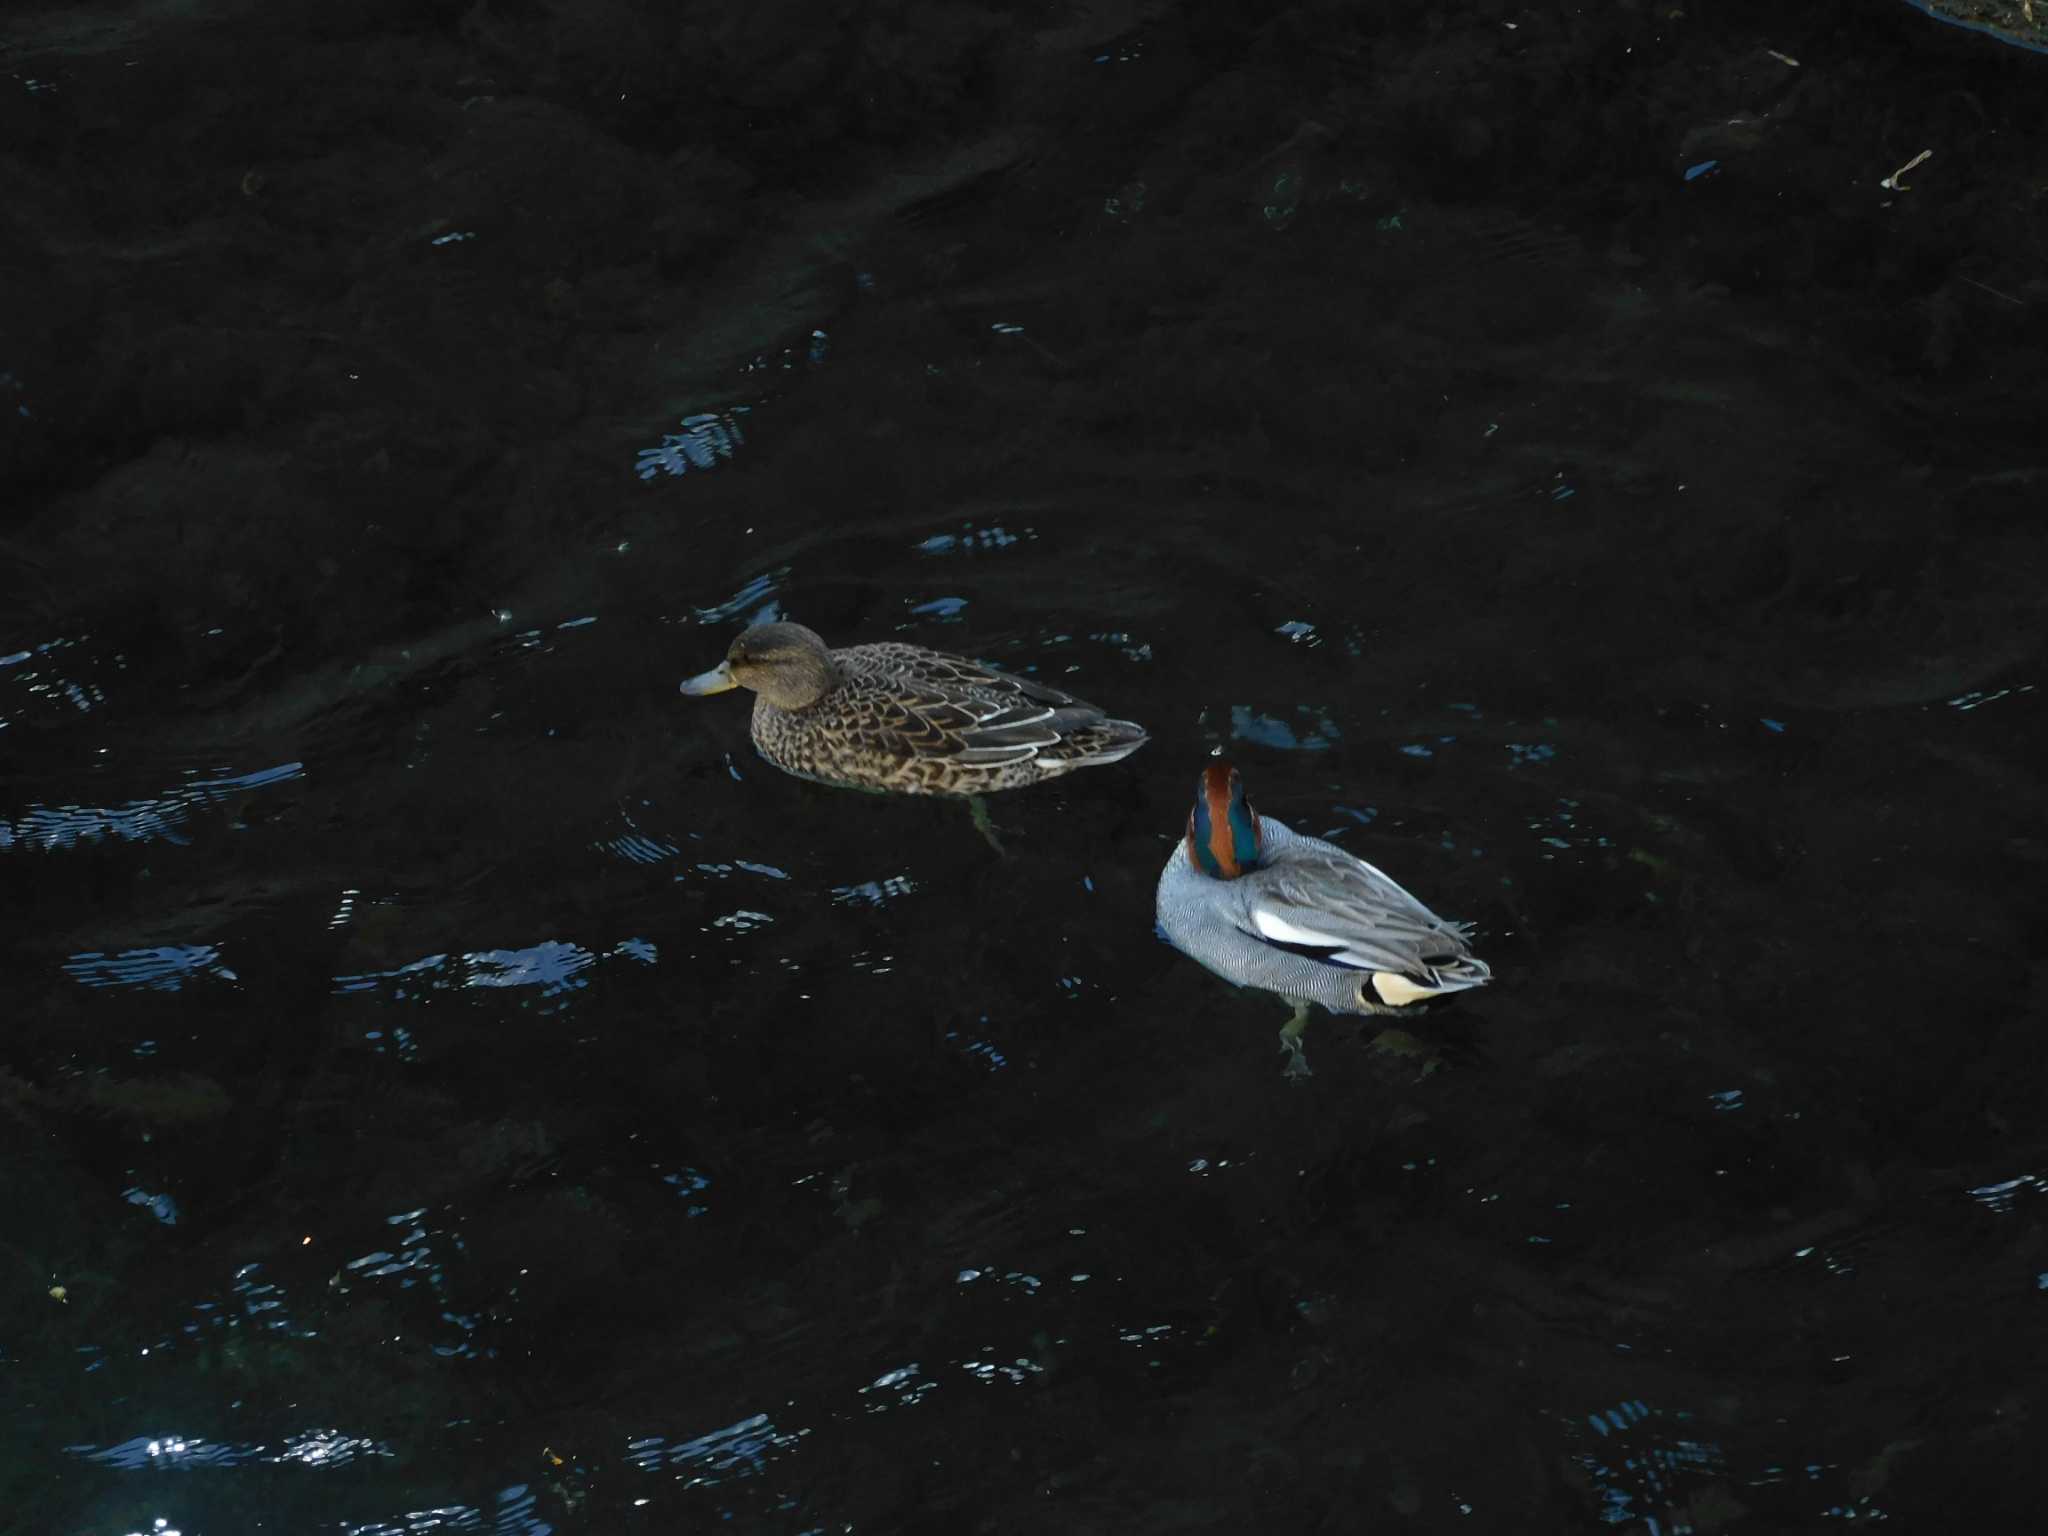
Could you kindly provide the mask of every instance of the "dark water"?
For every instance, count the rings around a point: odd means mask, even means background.
[[[2040,1517],[2048,1210],[2042,1019],[2048,62],[1891,4],[1550,6],[359,4],[15,11],[0,39],[0,910],[2,914],[0,1527],[27,1532],[587,1532],[1766,1531],[2029,1529]],[[1207,752],[1239,761],[1263,810],[1380,862],[1479,935],[1497,982],[1392,1055],[1349,1020],[1318,1019],[1307,1086],[1282,1081],[1272,1000],[1232,992],[1153,938],[1151,887]],[[1012,857],[998,861],[956,805],[837,794],[766,770],[735,699],[681,700],[674,685],[765,614],[851,641],[906,637],[1031,672],[1146,722],[1155,740],[1132,760],[995,801]]]

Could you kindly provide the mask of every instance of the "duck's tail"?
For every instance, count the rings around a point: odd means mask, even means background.
[[[1486,985],[1491,978],[1490,968],[1485,961],[1469,954],[1452,953],[1428,957],[1412,971],[1373,971],[1361,987],[1362,994],[1392,1008],[1403,1008],[1461,991]]]

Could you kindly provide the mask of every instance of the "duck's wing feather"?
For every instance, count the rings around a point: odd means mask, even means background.
[[[964,657],[899,642],[883,642],[850,647],[835,654],[845,671],[878,674],[918,683],[940,692],[985,692],[1052,707],[1080,704],[1074,696],[1025,676],[1003,672]]]
[[[885,643],[851,648],[840,655],[846,701],[859,711],[862,724],[898,737],[920,755],[949,757],[967,766],[994,767],[1027,760],[1106,718],[1101,709],[1034,680],[998,672],[966,659],[903,644]]]
[[[1264,942],[1349,968],[1415,977],[1437,991],[1484,983],[1489,968],[1469,952],[1470,927],[1437,916],[1384,872],[1321,840],[1290,835],[1280,856],[1243,878],[1247,930]]]

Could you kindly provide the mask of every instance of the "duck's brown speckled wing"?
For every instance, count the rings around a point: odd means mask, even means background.
[[[792,772],[833,781],[912,792],[975,793],[1026,783],[1095,762],[1113,761],[1142,745],[1146,733],[1130,722],[1111,720],[1096,706],[1028,678],[1000,673],[963,658],[896,642],[847,647],[833,654],[843,681],[832,693],[807,710],[778,718],[757,717],[755,737],[764,754]]]
[[[963,658],[902,644],[885,643],[850,648],[837,657],[848,680],[847,696],[876,727],[900,737],[915,752],[954,759],[967,766],[993,767],[1023,761],[1060,746],[1072,731],[1105,718],[1103,711],[1064,692],[1023,677],[1000,673]]]

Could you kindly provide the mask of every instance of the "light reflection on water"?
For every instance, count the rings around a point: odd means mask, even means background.
[[[1669,1536],[1701,1535],[1764,1512],[1746,1507],[1764,1500],[1751,1490],[1800,1489],[1792,1498],[1804,1517],[1830,1521],[1881,1523],[1890,1519],[1868,1476],[1844,1475],[1844,1468],[1826,1459],[1794,1464],[1770,1462],[1745,1468],[1735,1462],[1719,1440],[1702,1435],[1693,1412],[1656,1408],[1640,1399],[1628,1399],[1591,1412],[1568,1426],[1583,1448],[1571,1458],[1589,1479],[1604,1524],[1626,1525],[1639,1521],[1641,1530]],[[1769,1494],[1772,1512],[1787,1509],[1786,1494]]]
[[[140,1435],[107,1447],[76,1443],[64,1449],[83,1459],[123,1470],[185,1470],[233,1466],[251,1463],[291,1464],[314,1468],[342,1467],[363,1457],[393,1458],[397,1454],[390,1446],[371,1437],[351,1434],[338,1428],[326,1427],[295,1432],[275,1447],[253,1443],[230,1443],[174,1434]]]
[[[681,853],[677,846],[637,832],[633,832],[593,844],[594,848],[630,863],[649,865],[660,863]]]
[[[666,433],[659,445],[640,450],[634,469],[641,480],[650,482],[659,475],[682,476],[691,471],[702,473],[732,459],[746,439],[741,419],[751,409],[743,404],[721,412],[699,413],[683,418],[677,431]]]
[[[1573,1456],[1595,1489],[1603,1522],[1616,1525],[1641,1520],[1645,1530],[1677,1534],[1694,1529],[1687,1502],[1698,1487],[1726,1473],[1726,1457],[1719,1444],[1687,1431],[1694,1415],[1683,1411],[1667,1413],[1634,1398],[1587,1414],[1584,1421],[1596,1443]]]
[[[728,863],[710,862],[700,862],[693,866],[696,872],[716,878],[723,878],[737,871],[753,874],[776,880],[788,880],[790,876],[788,872],[775,866],[743,859],[734,859]]]
[[[1000,524],[980,526],[972,522],[960,524],[955,532],[933,534],[916,545],[917,552],[929,555],[970,554],[1000,550],[1038,539],[1036,528],[1026,526],[1013,531]]]
[[[656,1434],[631,1440],[626,1447],[627,1459],[643,1471],[683,1471],[685,1487],[713,1487],[731,1478],[759,1476],[776,1455],[795,1449],[811,1431],[807,1428],[790,1431],[780,1430],[766,1413],[759,1413],[717,1430],[678,1442]]]
[[[880,907],[891,901],[913,894],[921,885],[906,873],[877,880],[871,880],[851,885],[832,887],[829,898],[836,904]]]
[[[2000,1216],[2012,1215],[2023,1192],[2037,1195],[2048,1194],[2048,1177],[2032,1173],[2024,1174],[1969,1189],[1967,1194],[1986,1209]]]
[[[87,714],[106,702],[106,694],[98,684],[78,681],[47,669],[49,661],[92,640],[90,633],[72,637],[60,637],[0,657],[0,686],[20,689],[33,703],[28,707],[67,703],[76,714]],[[9,716],[0,713],[0,731],[13,723]],[[112,658],[117,668],[125,666],[125,656]],[[93,659],[73,656],[72,664]],[[36,666],[24,665],[32,661],[42,663]]]
[[[178,1210],[174,1198],[167,1193],[147,1191],[137,1186],[122,1191],[122,1199],[149,1212],[153,1217],[166,1226],[175,1226],[178,1222]]]
[[[539,1516],[537,1494],[526,1484],[517,1483],[500,1490],[490,1510],[459,1504],[409,1511],[392,1519],[342,1523],[343,1536],[437,1536],[444,1532],[488,1533],[492,1536],[551,1536],[554,1527]]]
[[[177,1355],[189,1346],[204,1346],[245,1327],[291,1339],[313,1339],[318,1331],[295,1322],[288,1311],[286,1294],[280,1284],[265,1278],[263,1264],[254,1261],[238,1268],[231,1281],[232,1304],[203,1300],[189,1304],[190,1316],[179,1325],[178,1332],[133,1350],[133,1358],[146,1359]],[[113,1357],[106,1345],[87,1343],[75,1346],[83,1372],[89,1374],[105,1370]]]
[[[696,623],[707,626],[720,624],[744,616],[754,623],[767,621],[762,610],[773,605],[774,594],[786,583],[791,573],[791,568],[784,564],[752,578],[730,597],[722,602],[706,607],[698,607],[693,610]]]
[[[939,1382],[923,1373],[921,1365],[916,1361],[884,1371],[869,1384],[858,1389],[859,1395],[867,1399],[865,1406],[868,1413],[885,1413],[896,1409],[915,1406],[936,1389]]]
[[[1962,712],[1968,712],[2010,697],[2024,695],[2035,691],[2035,684],[2020,684],[1989,690],[1970,691],[1945,701],[1950,707]]]
[[[621,940],[602,955],[568,941],[550,940],[522,948],[471,951],[460,955],[436,954],[385,970],[335,976],[332,989],[337,995],[380,992],[398,1000],[423,991],[450,991],[465,988],[536,988],[542,997],[553,997],[588,986],[589,977],[585,974],[605,959],[623,957],[647,966],[657,963],[658,947],[644,937]]]
[[[175,993],[194,977],[209,976],[231,982],[239,980],[235,972],[223,964],[217,946],[202,944],[165,946],[132,950],[110,955],[98,952],[82,952],[64,960],[61,969],[87,987],[137,987]]]
[[[1296,721],[1291,723],[1278,717],[1257,711],[1248,705],[1231,705],[1231,739],[1280,750],[1317,752],[1328,750],[1341,740],[1342,732],[1325,710],[1304,704],[1296,707]]]
[[[1607,834],[1589,831],[1581,825],[1582,802],[1575,798],[1559,797],[1545,815],[1528,817],[1526,824],[1543,846],[1562,852],[1610,849],[1613,845]],[[1545,863],[1555,860],[1555,852],[1538,855]]]
[[[751,909],[741,908],[714,918],[709,926],[714,929],[724,929],[736,934],[743,934],[772,924],[775,920],[772,915]]]
[[[451,1227],[434,1226],[426,1220],[430,1211],[424,1207],[385,1216],[385,1224],[401,1233],[394,1247],[379,1247],[345,1262],[328,1283],[333,1297],[347,1297],[361,1287],[370,1295],[423,1289],[430,1300],[425,1303],[441,1326],[426,1335],[432,1355],[445,1359],[473,1360],[495,1358],[496,1349],[474,1342],[482,1317],[456,1310],[447,1271],[448,1264],[466,1258],[468,1249],[461,1235]],[[409,1328],[393,1338],[412,1337],[418,1330]]]
[[[710,1176],[693,1167],[685,1166],[673,1172],[659,1174],[662,1182],[672,1187],[680,1199],[685,1202],[684,1216],[695,1218],[707,1214],[710,1207],[698,1198],[710,1188],[712,1181]]]
[[[994,1044],[986,1040],[972,1040],[962,1044],[963,1036],[957,1031],[948,1031],[945,1037],[948,1043],[955,1044],[964,1054],[981,1062],[991,1072],[1001,1071],[1010,1065],[1007,1056]],[[985,1017],[981,1022],[986,1025]]]
[[[1008,1384],[1021,1386],[1044,1374],[1044,1367],[1039,1363],[1026,1357],[1018,1357],[1010,1361],[988,1361],[966,1360],[954,1362],[978,1382],[993,1385]]]
[[[156,838],[183,841],[179,829],[198,806],[223,801],[236,794],[298,779],[304,772],[304,763],[294,761],[242,774],[190,781],[151,799],[132,801],[120,806],[31,805],[14,820],[0,820],[0,851],[16,846],[50,850],[108,838],[136,843]]]

